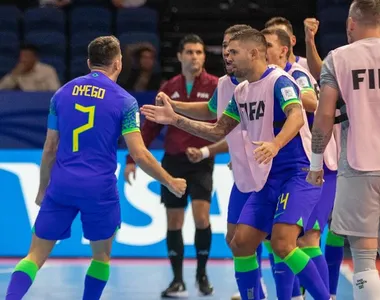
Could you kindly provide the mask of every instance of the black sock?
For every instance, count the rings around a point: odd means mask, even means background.
[[[211,244],[212,235],[210,226],[206,227],[208,228],[202,229],[196,229],[195,236],[195,245],[197,256],[197,278],[206,274],[206,266],[209,256],[209,255]]]
[[[171,264],[174,276],[174,280],[177,282],[182,282],[183,280],[182,272],[183,268],[183,262],[184,246],[182,234],[182,230],[168,230],[167,233],[167,240],[166,238],[167,244],[168,254]]]

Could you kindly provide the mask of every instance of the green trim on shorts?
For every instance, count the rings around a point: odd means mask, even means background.
[[[304,227],[303,222],[302,216],[297,222],[296,225],[297,225],[303,228]]]

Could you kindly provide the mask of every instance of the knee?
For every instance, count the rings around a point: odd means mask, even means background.
[[[295,242],[294,244],[289,242],[285,237],[279,237],[281,238],[272,239],[271,242],[271,246],[273,250],[273,253],[282,259],[284,259],[292,250],[296,248]]]
[[[226,242],[229,247],[231,247],[231,244],[234,236],[233,233],[232,233],[228,231],[225,238]]]
[[[170,230],[178,230],[182,229],[184,220],[183,216],[179,213],[168,213],[167,220],[167,229]]]
[[[209,220],[209,216],[207,215],[203,215],[194,219],[196,229],[204,229],[208,228],[210,224]]]
[[[306,232],[304,236],[300,237],[297,241],[297,246],[301,248],[310,247],[319,247],[320,245],[320,231],[314,230],[309,230],[311,231]]]
[[[239,234],[235,234],[232,239],[229,245],[234,256],[237,257],[253,255],[256,251],[256,249],[252,249],[249,245],[248,241],[247,240],[244,236]]]

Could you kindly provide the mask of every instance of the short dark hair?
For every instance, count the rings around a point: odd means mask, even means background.
[[[186,44],[198,44],[196,43],[202,44],[203,48],[205,48],[205,46],[204,42],[198,35],[194,34],[189,34],[185,36],[184,36],[179,43],[178,50],[179,54],[180,53],[184,50]]]
[[[273,17],[265,23],[265,28],[267,28],[280,25],[286,26],[286,27],[293,35],[293,28],[291,22],[287,19],[283,17]]]
[[[245,24],[238,24],[231,26],[225,30],[224,35],[228,34],[232,34],[231,35],[243,30],[252,29],[254,29],[250,26]]]
[[[287,56],[286,54],[287,58],[288,59],[290,55],[291,43],[290,37],[286,31],[282,29],[269,29],[267,28],[263,30],[260,32],[264,35],[276,35],[279,41],[281,46],[286,46],[288,49]]]
[[[91,41],[88,46],[88,57],[91,66],[104,67],[110,66],[117,55],[121,53],[119,40],[114,36],[100,36]]]
[[[38,55],[38,50],[37,46],[36,46],[32,44],[24,44],[20,46],[20,51],[25,50],[33,52],[36,55]]]
[[[267,48],[267,45],[265,37],[261,32],[253,28],[252,29],[248,29],[240,31],[232,35],[230,41],[243,41],[243,42],[247,41],[251,41],[255,43],[260,47],[262,48],[261,50],[265,52],[266,52]]]
[[[374,26],[380,26],[380,0],[354,0],[351,5],[349,13],[349,16],[358,22],[365,25]]]

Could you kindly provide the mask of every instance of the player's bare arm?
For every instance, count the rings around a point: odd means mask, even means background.
[[[44,145],[40,169],[40,182],[37,199],[35,204],[40,205],[50,180],[51,170],[53,166],[56,159],[56,154],[59,142],[59,132],[55,130],[47,129],[47,136]]]
[[[160,183],[164,185],[179,198],[185,193],[186,189],[186,180],[178,178],[174,178],[167,173],[160,165],[150,152],[146,148],[140,132],[133,132],[125,135],[124,134],[124,138],[129,150],[130,154],[136,163],[140,166],[143,171],[160,182]]]
[[[259,146],[254,151],[256,161],[260,164],[268,164],[278,153],[281,148],[282,148],[291,140],[296,136],[301,128],[304,124],[302,109],[301,105],[297,103],[293,103],[285,107],[284,112],[287,118],[284,125],[278,135],[270,142],[257,141],[253,141],[253,144]]]
[[[199,148],[189,147],[186,152],[186,153],[189,160],[194,163],[200,162],[202,160],[209,157],[212,157],[220,153],[226,153],[229,151],[228,144],[225,139],[222,139],[222,140],[211,145],[198,149]]]
[[[318,30],[319,25],[319,21],[314,18],[308,18],[304,20],[305,37],[306,47],[306,55],[307,61],[310,71],[314,78],[319,79],[323,62],[322,61],[318,53],[315,41],[315,36]]]
[[[45,191],[48,185],[50,178],[51,169],[54,163],[56,158],[56,154],[59,142],[59,132],[55,130],[47,129],[47,136],[44,145],[42,156],[40,171],[40,186],[39,191]]]
[[[316,154],[323,154],[326,147],[331,138],[334,123],[336,107],[336,103],[339,96],[339,92],[334,88],[324,84],[321,88],[321,95],[318,108],[315,117],[313,125],[312,134],[312,152]]]
[[[162,92],[160,92],[156,98],[156,104],[162,105],[162,101],[158,100],[162,97],[165,97],[171,105],[176,113],[178,113],[194,119],[201,120],[212,120],[216,119],[216,114],[210,110],[207,102],[188,102],[176,101],[172,100],[169,96]]]
[[[185,117],[176,114],[174,121],[172,125],[189,133],[208,140],[214,142],[218,141],[223,138],[233,130],[239,123],[239,122],[235,120],[228,116],[224,115],[215,123],[212,124],[191,120]]]
[[[191,120],[185,117],[176,114],[167,99],[163,97],[163,106],[145,105],[141,108],[141,111],[148,120],[161,124],[172,125],[189,133],[202,138],[215,142],[220,140],[233,130],[239,123],[239,122],[224,114],[216,123],[208,123]]]
[[[304,124],[304,121],[301,104],[294,103],[286,106],[284,112],[287,118],[284,125],[279,133],[274,139],[274,143],[278,145],[280,149],[284,147],[287,143],[295,137]]]
[[[301,92],[301,97],[303,108],[308,112],[313,113],[316,111],[318,103],[317,98],[317,96],[314,90],[305,90]]]

